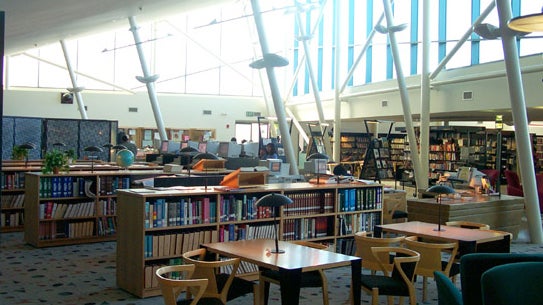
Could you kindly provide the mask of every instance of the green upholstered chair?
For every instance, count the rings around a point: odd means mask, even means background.
[[[481,289],[481,277],[484,272],[496,266],[513,263],[535,261],[539,262],[543,261],[543,254],[511,253],[471,253],[471,254],[462,255],[460,263],[460,272],[462,297],[464,305],[483,305]]]
[[[483,300],[483,305],[515,305],[538,304],[543,304],[543,300],[541,297],[541,291],[543,280],[543,262],[518,262],[494,267],[483,273],[481,280],[481,284]]]
[[[461,293],[451,280],[450,278],[446,276],[443,272],[435,271],[434,274],[434,278],[436,282],[437,289],[438,295],[438,305],[463,305],[462,297]]]

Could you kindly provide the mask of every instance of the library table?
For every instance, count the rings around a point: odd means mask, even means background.
[[[487,252],[510,253],[511,233],[502,231],[488,230],[478,230],[451,226],[441,225],[441,231],[437,231],[438,224],[415,221],[408,221],[410,222],[379,225],[375,225],[374,233],[376,237],[380,237],[384,232],[400,234],[408,236],[417,236],[433,240],[448,242],[458,242],[460,255],[477,252]]]
[[[256,239],[252,240],[244,240],[228,242],[207,243],[202,245],[210,252],[229,257],[236,257],[248,262],[255,264],[261,268],[265,268],[273,270],[278,270],[280,274],[281,300],[283,305],[299,305],[300,284],[302,272],[331,268],[350,265],[352,276],[351,283],[353,298],[352,297],[353,304],[359,305],[361,298],[360,280],[361,278],[361,258],[312,248],[283,241],[279,241],[279,248],[286,251],[281,254],[271,253],[271,249],[275,249],[275,242],[271,239]]]

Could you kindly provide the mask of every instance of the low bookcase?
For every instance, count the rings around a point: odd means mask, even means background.
[[[325,184],[293,183],[291,184],[270,184],[234,189],[219,186],[213,187],[179,187],[174,190],[159,190],[141,189],[119,190],[117,212],[118,217],[117,250],[117,286],[139,297],[159,296],[160,290],[153,273],[161,266],[181,263],[180,258],[183,252],[198,248],[204,243],[247,239],[274,238],[273,219],[273,212],[270,208],[256,207],[255,203],[261,197],[270,193],[281,193],[292,199],[293,203],[276,210],[280,240],[309,240],[330,245],[330,249],[348,250],[346,240],[352,240],[356,230],[372,231],[373,225],[382,223],[382,199],[383,189],[381,185],[367,185],[358,183],[342,184]],[[254,266],[243,261],[239,271],[248,275],[254,274],[259,270]]]
[[[24,163],[20,166],[5,166],[3,163],[2,167],[1,180],[1,194],[0,223],[0,232],[12,232],[23,231],[24,227],[24,209],[25,187],[25,172],[40,171],[39,167],[33,165],[24,166]],[[9,163],[7,164],[15,165],[15,163]]]
[[[145,171],[108,171],[90,172],[80,171],[58,174],[26,173],[25,179],[24,212],[25,216],[24,237],[26,242],[36,247],[42,247],[84,243],[115,240],[117,229],[116,211],[117,205],[117,190],[122,189],[128,189],[134,180],[159,175],[161,171]]]

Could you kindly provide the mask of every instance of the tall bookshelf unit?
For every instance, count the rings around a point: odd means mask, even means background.
[[[117,286],[139,297],[148,297],[161,294],[157,284],[153,279],[154,270],[162,266],[178,262],[183,252],[199,247],[200,244],[208,242],[263,238],[274,238],[272,211],[268,208],[256,208],[255,203],[260,197],[270,193],[279,193],[291,197],[293,203],[278,210],[277,219],[280,240],[309,240],[329,244],[340,250],[348,252],[352,251],[352,241],[354,232],[362,230],[373,231],[373,225],[382,223],[382,200],[383,189],[381,185],[347,184],[335,184],[317,185],[306,183],[270,184],[243,189],[209,188],[198,187],[164,191],[156,191],[145,189],[121,190],[118,197],[117,274]],[[242,270],[248,274],[257,270],[246,263]]]
[[[370,143],[370,136],[365,133],[341,133],[340,140],[340,161],[360,161],[364,159],[364,155]]]
[[[80,171],[57,175],[37,173],[26,173],[25,178],[25,184],[24,213],[25,217],[24,234],[25,242],[36,247],[54,246],[115,240],[117,231],[116,218],[117,193],[118,189],[129,188],[133,180],[162,174],[162,171],[145,171],[108,171],[90,172]]]

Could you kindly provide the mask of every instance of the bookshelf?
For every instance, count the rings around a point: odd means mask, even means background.
[[[370,140],[370,136],[365,133],[341,133],[340,140],[340,161],[360,161],[364,159],[364,155],[369,144]]]
[[[381,181],[381,179],[394,179],[394,165],[391,160],[391,153],[388,141],[384,140],[377,139],[373,139],[370,144],[367,150],[362,168],[360,175],[360,178],[365,179],[372,179],[376,181]]]
[[[117,286],[141,298],[159,295],[161,291],[153,280],[153,271],[162,266],[176,262],[184,252],[197,248],[203,243],[211,242],[263,238],[274,238],[272,209],[266,208],[256,208],[255,203],[261,197],[272,192],[284,194],[294,200],[291,205],[281,207],[278,211],[279,240],[308,240],[332,245],[337,249],[347,251],[352,249],[352,241],[355,231],[364,230],[372,232],[373,225],[382,223],[382,198],[383,190],[381,185],[366,185],[361,183],[316,185],[307,183],[295,183],[291,184],[269,184],[238,189],[219,187],[189,187],[165,191],[142,189],[121,190],[118,195],[117,274]],[[242,272],[246,275],[253,274],[258,270],[250,264],[243,264]],[[158,204],[159,215],[169,215],[150,220]]]
[[[9,167],[3,166],[1,176],[1,193],[0,226],[0,232],[12,232],[23,231],[24,225],[24,209],[25,187],[25,173],[32,171],[39,171],[40,167],[32,166],[27,167],[21,166],[17,166]]]
[[[134,180],[160,175],[163,171],[145,171],[111,171],[89,172],[81,171],[59,174],[25,173],[24,212],[25,217],[24,234],[25,242],[36,247],[43,247],[115,240],[117,228],[116,220],[117,190],[128,188]]]

